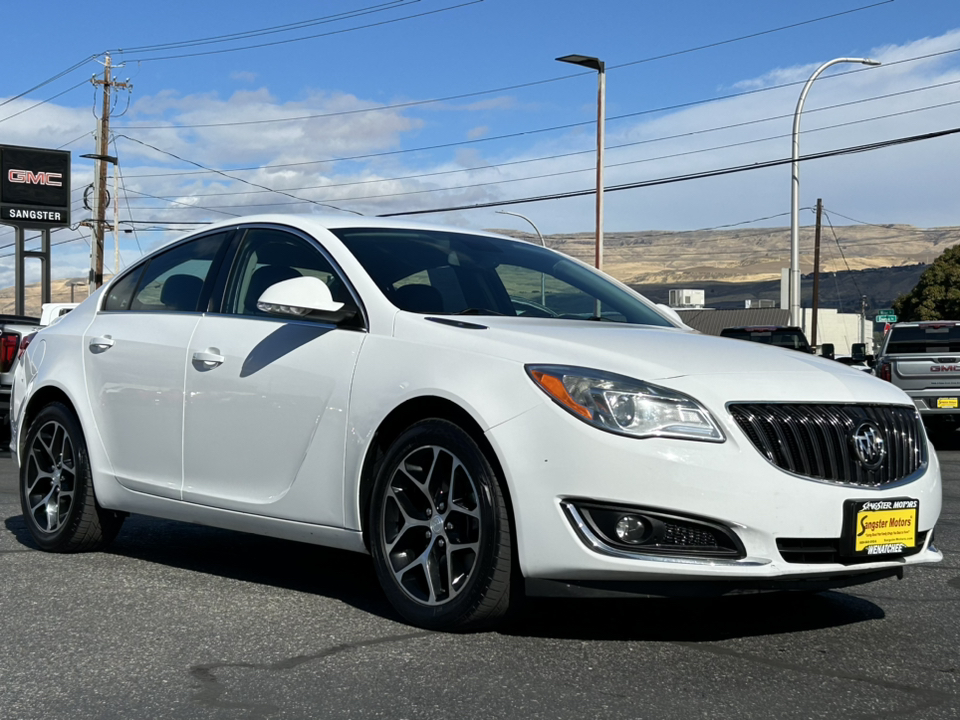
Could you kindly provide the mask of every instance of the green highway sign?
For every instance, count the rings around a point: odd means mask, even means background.
[[[897,315],[893,314],[887,315],[877,315],[875,318],[875,322],[882,323],[893,323],[897,322]]]

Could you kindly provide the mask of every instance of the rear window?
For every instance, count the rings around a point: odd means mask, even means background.
[[[769,328],[755,329],[727,328],[721,331],[721,336],[773,345],[775,346],[804,351],[809,351],[809,345],[802,332],[794,330],[773,329]]]
[[[952,324],[904,327],[896,326],[891,329],[890,336],[886,348],[886,352],[896,354],[949,353],[960,353],[960,326]]]

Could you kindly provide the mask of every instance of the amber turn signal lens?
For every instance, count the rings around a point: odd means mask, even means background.
[[[534,371],[532,374],[537,383],[552,397],[560,403],[579,415],[589,420],[592,420],[592,413],[585,407],[576,402],[568,393],[561,379],[555,376],[539,371]]]

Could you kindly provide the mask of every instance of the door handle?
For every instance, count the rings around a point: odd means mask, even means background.
[[[89,348],[94,352],[102,352],[108,349],[114,345],[114,341],[110,335],[104,335],[106,336],[92,338],[89,342]]]
[[[209,348],[205,351],[198,351],[194,353],[192,357],[194,362],[202,364],[206,368],[213,368],[218,366],[224,362],[225,358],[219,354],[219,350],[216,348]]]

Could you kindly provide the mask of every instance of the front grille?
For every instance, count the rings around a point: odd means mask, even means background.
[[[777,538],[777,548],[785,562],[791,563],[814,564],[830,564],[834,563],[851,564],[859,562],[873,562],[885,560],[883,556],[867,556],[856,558],[843,558],[840,552],[841,540],[837,538]],[[901,556],[907,556],[919,553],[923,548],[927,534],[926,530],[917,534],[916,547],[905,549]]]
[[[920,419],[915,408],[889,405],[797,404],[730,404],[729,410],[739,426],[755,446],[771,463],[790,473],[823,481],[866,487],[880,487],[907,478],[919,470],[926,463],[926,446]],[[855,430],[867,420],[879,427],[886,453],[878,467],[870,469],[859,459],[851,439]]]

